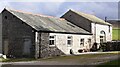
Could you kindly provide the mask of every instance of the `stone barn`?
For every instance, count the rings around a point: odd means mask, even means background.
[[[98,49],[100,45],[100,43],[112,41],[112,25],[109,23],[93,15],[84,13],[79,11],[71,10],[67,11],[61,18],[63,18],[79,27],[93,34],[92,37],[92,44],[93,42],[95,47],[96,45],[96,49]]]
[[[93,42],[92,43],[92,38],[95,38],[95,42],[99,42],[101,37],[98,33],[105,35],[106,41],[110,41],[111,39],[112,38],[108,35],[111,35],[111,25],[105,22],[100,24],[98,23],[89,23],[89,22],[93,22],[82,18],[84,21],[88,21],[86,23],[88,22],[86,25],[82,23],[79,25],[83,24],[83,26],[82,27],[74,23],[68,22],[71,20],[66,20],[62,18],[58,18],[49,16],[47,16],[36,14],[29,13],[15,10],[5,8],[1,13],[0,16],[0,32],[0,46],[1,44],[0,51],[1,53],[8,56],[9,57],[30,57],[41,58],[45,58],[54,56],[65,55],[75,54],[79,54],[80,52],[89,51],[92,46]],[[77,14],[75,14],[75,16],[80,16]],[[93,34],[95,36],[92,36],[92,32]],[[64,17],[66,15],[65,13]],[[79,19],[81,18],[76,18]],[[99,32],[102,31],[104,32]],[[96,31],[96,35],[95,33]],[[71,16],[72,18],[72,15]],[[76,20],[75,21],[76,23]],[[92,25],[94,26],[91,26]],[[85,28],[86,27],[88,28]]]

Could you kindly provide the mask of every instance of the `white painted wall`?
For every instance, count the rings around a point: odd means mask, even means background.
[[[103,31],[105,32],[106,36],[106,41],[111,41],[112,39],[112,26],[110,26],[110,33],[109,30],[109,26],[107,25],[103,25],[99,24],[91,23],[92,27],[91,30],[92,28],[93,37],[92,35],[93,39],[96,38],[96,42],[99,43],[100,43],[100,31],[104,30]],[[95,28],[96,28],[96,29],[95,30]]]
[[[85,48],[83,49],[89,49],[88,38],[90,38],[91,40],[92,36],[90,35],[84,35],[70,34],[66,34],[54,33],[50,33],[50,36],[55,36],[55,44],[58,48],[59,49],[67,55],[71,54],[70,53],[70,49],[72,49],[74,53],[75,54],[79,54],[78,50],[81,49]],[[67,43],[67,38],[68,36],[72,36],[72,44],[70,47]],[[84,46],[80,46],[80,39],[82,38],[86,39],[84,41]]]

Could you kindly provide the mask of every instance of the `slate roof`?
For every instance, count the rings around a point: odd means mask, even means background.
[[[83,29],[71,23],[64,19],[60,18],[53,17],[41,15],[28,13],[23,12],[9,9],[5,9],[20,19],[27,24],[33,28],[38,31],[42,31],[57,32],[63,32],[68,33],[83,34],[92,34]]]
[[[110,23],[106,22],[103,20],[93,15],[84,13],[79,11],[71,10],[69,10],[87,19],[95,23],[108,25],[112,25]]]

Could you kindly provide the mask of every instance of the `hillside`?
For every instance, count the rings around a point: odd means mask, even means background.
[[[120,40],[120,34],[119,36],[120,32],[120,20],[110,20],[107,22],[111,23],[113,28],[112,33],[112,39],[115,40]]]
[[[112,24],[113,29],[120,29],[120,20],[108,20],[108,22]]]

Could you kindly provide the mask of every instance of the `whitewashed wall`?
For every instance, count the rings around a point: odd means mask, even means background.
[[[106,41],[111,41],[112,39],[112,27],[110,25],[110,33],[109,30],[109,26],[108,25],[104,25],[92,23],[92,25],[91,23],[92,27],[93,39],[96,38],[96,42],[99,43],[100,43],[100,31],[104,30],[103,31],[105,32],[106,36]],[[95,30],[95,28],[96,28],[96,29]],[[95,41],[95,40],[94,39],[94,41]]]
[[[78,50],[81,49],[85,48],[83,49],[89,49],[88,39],[90,38],[91,40],[92,36],[90,35],[80,35],[70,34],[66,34],[54,33],[50,33],[50,36],[54,35],[55,37],[55,44],[58,48],[59,49],[67,55],[71,54],[70,53],[70,49],[72,49],[74,53],[75,54],[79,54]],[[68,36],[72,36],[72,44],[70,47],[67,43],[67,38]],[[84,46],[80,46],[80,39],[83,38],[84,38]]]

